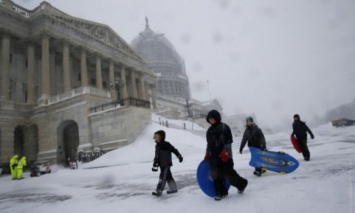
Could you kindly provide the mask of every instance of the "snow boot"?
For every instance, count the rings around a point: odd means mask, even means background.
[[[261,177],[261,172],[259,171],[254,171],[253,174],[259,177]]]
[[[171,190],[166,192],[168,193],[166,194],[171,194],[176,193],[179,191],[177,190]]]
[[[162,192],[158,191],[154,192],[152,192],[152,195],[159,197],[162,195]]]
[[[214,199],[216,200],[214,201],[219,201],[223,199],[224,197],[225,199],[225,195],[220,196],[222,195],[217,195]]]
[[[248,183],[247,179],[246,182],[243,186],[243,189],[242,187],[239,191],[238,189],[238,194],[242,194],[246,188],[248,184]]]

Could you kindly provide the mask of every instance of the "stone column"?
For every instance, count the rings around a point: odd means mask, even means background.
[[[144,79],[144,75],[142,72],[140,75],[140,98],[145,101],[147,100],[146,95],[146,91]]]
[[[11,120],[3,119],[1,119],[0,124],[1,128],[0,141],[1,141],[0,146],[0,164],[7,163],[9,163],[10,158],[15,154],[14,151],[14,131],[15,127],[13,124],[12,118]]]
[[[103,89],[102,78],[102,73],[101,60],[101,56],[97,54],[96,57],[96,87],[99,89]]]
[[[134,70],[132,68],[130,71],[130,79],[131,83],[130,81],[131,93],[131,98],[138,99],[138,95],[136,81],[136,74]]]
[[[70,60],[69,62],[70,57],[69,48],[69,44],[67,41],[63,41],[63,78],[64,92],[67,92],[71,90],[71,83],[70,66]]]
[[[84,48],[82,48],[81,51],[81,83],[82,87],[84,87],[89,85],[88,82],[88,78],[87,65],[86,56],[86,52]]]
[[[120,90],[121,93],[120,98],[121,96],[121,101],[125,106],[128,105],[129,105],[128,97],[127,86],[128,85],[126,79],[126,71],[124,65],[121,65],[120,70],[121,68],[120,75],[120,80],[125,83],[124,87]]]
[[[47,103],[46,101],[50,96],[50,68],[49,53],[50,55],[49,46],[49,35],[44,33],[42,36],[42,58],[41,81],[41,85],[42,93],[40,99],[41,104],[45,104]]]
[[[115,77],[114,68],[114,64],[110,59],[109,66],[109,74],[110,88],[112,100],[114,102],[118,101],[117,100],[117,96],[115,86]]]
[[[29,43],[28,48],[27,55],[28,53],[27,60],[28,60],[27,67],[28,74],[27,75],[27,103],[32,104],[36,103],[35,102],[35,93],[34,89],[35,89],[34,77],[35,59],[35,52],[33,43]]]
[[[9,76],[10,56],[10,35],[7,33],[3,33],[2,42],[2,54],[1,58],[2,62],[1,77],[1,94],[0,99],[3,100],[9,100],[9,81],[10,83]]]

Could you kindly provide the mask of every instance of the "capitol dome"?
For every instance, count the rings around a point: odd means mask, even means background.
[[[158,93],[168,96],[173,97],[179,97],[185,99],[191,99],[190,91],[189,82],[188,78],[186,74],[184,61],[175,50],[171,42],[167,40],[164,34],[155,33],[150,29],[148,20],[146,17],[146,25],[145,30],[138,35],[132,42],[131,45],[136,52],[140,54],[148,65],[155,73],[158,76],[157,81],[156,89]]]

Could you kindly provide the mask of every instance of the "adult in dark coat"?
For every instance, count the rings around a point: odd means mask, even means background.
[[[294,115],[293,130],[291,136],[296,136],[298,142],[299,142],[302,152],[303,156],[306,161],[309,161],[310,159],[310,154],[307,143],[307,131],[309,135],[310,133],[311,139],[314,139],[314,136],[312,132],[306,124],[306,123],[300,120],[300,116],[297,114]]]
[[[240,147],[240,154],[242,154],[244,148],[247,142],[248,142],[248,147],[255,147],[260,149],[264,151],[266,150],[266,143],[264,135],[262,131],[254,122],[253,118],[251,117],[247,117],[246,120],[246,127]],[[262,173],[266,171],[261,168],[255,168],[254,175],[259,176],[261,176]]]
[[[225,177],[229,180],[230,184],[238,189],[239,194],[243,193],[248,183],[248,181],[240,176],[233,168],[234,164],[232,154],[231,146],[233,139],[229,126],[221,122],[221,117],[220,113],[216,110],[211,110],[208,114],[206,119],[211,125],[206,134],[207,142],[207,147],[205,156],[205,160],[208,160],[211,168],[211,176],[213,180],[217,196],[216,195],[215,200],[220,200],[226,196],[228,192],[225,188]]]
[[[169,194],[177,192],[177,188],[176,183],[172,175],[170,167],[172,166],[172,157],[171,153],[175,154],[179,160],[180,164],[183,160],[183,158],[177,149],[169,143],[170,142],[165,141],[166,134],[162,129],[154,134],[154,139],[156,143],[155,150],[155,154],[153,166],[152,171],[157,172],[160,166],[160,173],[159,180],[156,191],[151,194],[157,196],[161,196],[162,192],[164,189],[167,181],[170,190],[167,193]]]

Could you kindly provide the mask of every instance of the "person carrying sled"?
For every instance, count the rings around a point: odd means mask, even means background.
[[[26,167],[26,158],[25,156],[21,158],[18,162],[16,169],[16,178],[17,180],[24,179],[23,174],[23,169],[25,165]]]
[[[211,170],[211,176],[213,180],[216,193],[215,201],[219,201],[229,194],[225,187],[225,179],[227,178],[232,186],[236,187],[238,189],[238,193],[242,194],[247,186],[248,181],[240,176],[234,169],[234,165],[231,147],[233,140],[232,134],[229,126],[221,121],[221,117],[220,113],[216,110],[211,110],[206,117],[206,121],[211,124],[206,134],[207,143],[207,147],[206,151],[205,158],[209,163]]]
[[[158,171],[158,167],[160,167],[160,172],[159,181],[155,192],[152,192],[152,195],[157,196],[161,196],[167,182],[170,189],[167,194],[177,193],[177,188],[176,183],[172,175],[170,167],[172,166],[172,157],[171,153],[174,153],[179,160],[180,164],[183,160],[183,158],[177,149],[168,142],[166,140],[165,142],[166,134],[162,129],[154,133],[154,139],[156,143],[155,150],[155,154],[153,166],[152,171],[154,172]]]
[[[299,142],[302,152],[305,162],[310,160],[310,153],[307,144],[307,131],[310,135],[312,140],[313,138],[314,140],[314,136],[312,132],[306,124],[306,123],[300,120],[300,116],[297,114],[295,114],[293,118],[294,118],[293,127],[293,131],[291,135],[292,137],[296,136],[298,142]]]
[[[13,180],[15,180],[17,175],[16,170],[17,172],[16,168],[18,163],[18,157],[19,157],[16,153],[10,160],[9,166],[10,168],[12,179]]]
[[[267,151],[266,147],[266,143],[264,135],[262,131],[254,122],[253,118],[251,117],[247,117],[246,120],[246,128],[244,132],[239,152],[242,154],[244,148],[247,142],[248,142],[248,147],[254,147],[264,151]],[[253,174],[259,177],[263,174],[262,173],[266,172],[266,170],[262,168],[255,168],[255,170]]]

